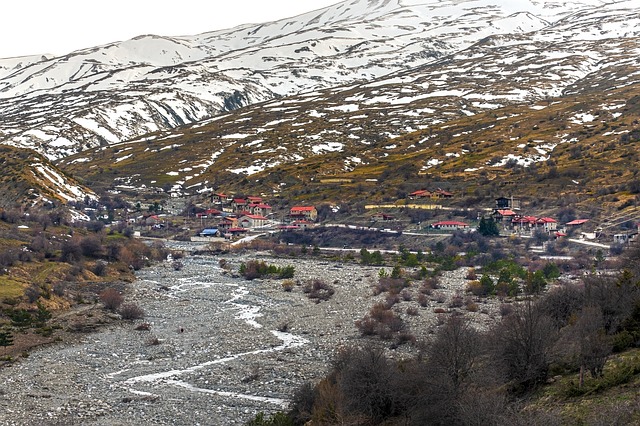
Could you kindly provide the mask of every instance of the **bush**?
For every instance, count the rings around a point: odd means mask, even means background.
[[[143,318],[145,314],[144,310],[137,305],[133,303],[126,303],[121,306],[118,312],[122,318],[122,319],[127,320],[132,320],[139,319]]]
[[[428,306],[429,300],[427,296],[425,294],[421,293],[418,296],[417,300],[420,306],[424,307]]]
[[[40,288],[34,285],[31,285],[25,289],[24,293],[29,303],[33,303],[37,301],[41,295]]]
[[[303,290],[307,295],[308,298],[313,300],[317,303],[328,300],[332,297],[335,292],[334,288],[322,280],[320,279],[313,279],[305,285]]]
[[[81,260],[82,256],[82,249],[80,245],[77,241],[73,240],[68,240],[70,241],[66,241],[62,244],[61,259],[63,262],[67,262],[69,263]]]
[[[102,243],[98,237],[94,235],[90,235],[83,238],[80,242],[80,247],[83,255],[87,257],[97,258],[101,256],[103,252],[103,248]]]
[[[407,280],[400,278],[380,277],[377,284],[374,288],[374,295],[380,294],[384,292],[388,292],[392,294],[399,294],[402,290],[408,286]]]
[[[103,261],[97,261],[93,269],[93,273],[98,276],[105,276],[107,272],[107,263]]]
[[[99,297],[105,308],[111,311],[117,311],[122,304],[124,300],[123,296],[116,290],[112,288],[108,288],[101,292]]]
[[[390,340],[393,336],[405,331],[405,325],[401,318],[396,315],[386,304],[378,303],[372,307],[369,313],[363,318],[355,323],[356,326],[363,336],[370,335],[376,335],[384,340]]]
[[[293,289],[295,284],[293,280],[286,280],[282,282],[282,287],[285,292],[291,292]]]
[[[239,272],[242,276],[249,280],[251,280],[265,276],[276,276],[281,279],[288,279],[294,277],[295,269],[293,266],[278,267],[274,265],[268,265],[263,261],[252,260],[245,263],[242,263],[240,267]]]

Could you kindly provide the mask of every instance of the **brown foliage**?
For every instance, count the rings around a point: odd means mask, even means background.
[[[116,290],[112,288],[108,288],[104,290],[104,291],[100,293],[100,300],[107,310],[116,311],[122,304],[124,300],[123,296]]]
[[[303,290],[307,295],[308,298],[313,300],[317,303],[328,300],[335,294],[335,289],[330,285],[324,281],[318,278],[310,280],[312,281],[307,282]]]
[[[137,305],[133,303],[126,303],[121,306],[118,312],[123,319],[128,320],[132,320],[139,319],[143,318],[145,314],[144,310]]]

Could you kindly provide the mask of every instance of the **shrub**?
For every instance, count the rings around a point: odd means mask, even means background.
[[[179,271],[183,269],[184,266],[182,262],[177,260],[173,262],[172,263],[172,267],[175,271]]]
[[[293,278],[296,269],[292,266],[278,267],[274,265],[268,265],[263,261],[250,260],[250,261],[241,264],[239,271],[242,276],[249,280],[260,278],[267,275],[276,276],[281,279]]]
[[[420,306],[424,307],[428,306],[429,301],[428,297],[424,294],[420,293],[422,294],[419,294],[417,300]]]
[[[450,308],[459,308],[463,306],[464,302],[462,295],[458,294],[457,294],[453,296],[449,305]]]
[[[40,288],[34,285],[31,285],[25,289],[24,293],[29,303],[33,303],[37,301],[41,295]]]
[[[111,311],[116,311],[122,304],[124,300],[123,296],[116,290],[112,288],[108,288],[101,292],[99,297],[105,308]]]
[[[11,309],[6,311],[6,313],[9,317],[11,321],[11,325],[17,327],[28,327],[33,323],[33,318],[31,314],[27,310],[21,309]]]
[[[77,241],[73,240],[68,240],[70,241],[66,241],[62,244],[61,259],[64,262],[69,262],[69,263],[80,260],[82,256],[82,249],[80,245]]]
[[[123,320],[132,320],[139,319],[143,318],[145,314],[144,310],[137,305],[133,303],[127,303],[122,305],[118,311]]]
[[[469,299],[468,298],[465,302],[465,304],[467,311],[472,312],[477,312],[478,310],[478,305],[473,300]]]
[[[98,276],[105,276],[107,272],[107,263],[103,261],[97,261],[93,269],[93,273]]]
[[[477,280],[477,275],[475,269],[476,268],[469,268],[466,275],[466,279],[471,280]]]
[[[332,297],[335,292],[334,288],[330,285],[320,279],[313,279],[306,284],[303,290],[307,295],[308,298],[313,300],[317,303],[328,300]]]
[[[57,282],[53,284],[53,294],[60,297],[64,296],[65,292],[65,286],[64,282]]]
[[[388,292],[392,294],[399,294],[402,290],[408,286],[408,283],[405,279],[401,278],[379,277],[378,283],[374,288],[374,295],[380,294],[384,292]]]
[[[282,287],[285,292],[291,292],[293,289],[295,284],[293,280],[286,280],[282,282]]]
[[[405,330],[405,325],[401,318],[398,316],[384,304],[378,303],[372,307],[369,313],[363,318],[355,323],[356,326],[362,335],[376,335],[384,340],[388,340],[399,333]]]
[[[84,256],[96,258],[101,256],[103,249],[102,243],[98,237],[94,235],[90,235],[83,238],[80,242],[80,246],[82,253]]]

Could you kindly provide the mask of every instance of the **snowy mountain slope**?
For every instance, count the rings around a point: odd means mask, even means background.
[[[308,180],[368,170],[376,165],[382,171],[390,158],[412,157],[416,172],[436,172],[454,162],[462,166],[455,172],[472,175],[487,167],[487,162],[496,167],[514,161],[527,167],[550,159],[555,149],[580,141],[579,134],[602,122],[613,123],[624,114],[633,123],[633,115],[628,111],[640,84],[640,37],[631,29],[624,30],[626,24],[637,22],[640,11],[627,1],[575,14],[579,19],[568,16],[552,25],[529,33],[496,35],[484,38],[468,48],[417,67],[363,83],[313,91],[248,107],[231,114],[171,132],[148,136],[108,149],[90,150],[60,163],[83,176],[96,176],[95,168],[116,170],[116,183],[134,187],[172,184],[176,192],[191,193],[221,182],[289,180],[304,174]],[[510,123],[520,116],[536,124],[502,126],[504,133],[490,137],[511,143],[491,150],[491,157],[476,157],[476,162],[460,162],[461,150],[450,150],[443,144],[462,139],[471,146],[499,122]],[[538,122],[555,120],[556,113],[562,118],[557,126],[541,136],[535,129]],[[621,134],[602,128],[601,139],[615,144]],[[114,175],[100,172],[97,180],[107,183]],[[447,130],[448,123],[455,123],[459,131]],[[523,154],[518,146],[524,144],[530,152]],[[487,122],[473,125],[476,116]],[[435,150],[432,142],[443,145]]]
[[[42,156],[30,150],[15,148],[7,146],[0,146],[0,164],[2,164],[2,174],[0,174],[0,208],[13,208],[17,205],[24,205],[34,207],[50,206],[71,201],[82,201],[87,197],[91,199],[97,199],[95,193],[69,176]]]
[[[432,63],[453,53],[463,51],[488,36],[499,34],[510,35],[542,30],[580,10],[590,10],[604,2],[596,0],[579,2],[580,7],[570,2],[520,0],[516,2],[492,0],[441,1],[437,0],[349,0],[323,9],[280,21],[185,37],[142,36],[128,41],[77,51],[61,57],[27,58],[0,61],[0,142],[35,149],[51,158],[60,158],[90,148],[124,141],[153,131],[169,129],[254,103],[300,92],[371,80],[390,73]]]

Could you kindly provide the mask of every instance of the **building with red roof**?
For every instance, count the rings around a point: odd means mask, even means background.
[[[316,221],[318,213],[316,208],[312,206],[295,206],[291,207],[289,215],[291,219],[298,220],[305,219],[307,220]]]
[[[468,229],[469,228],[469,224],[463,222],[455,221],[441,221],[431,224],[430,226],[435,229],[448,230]]]

